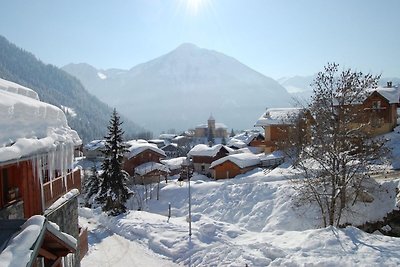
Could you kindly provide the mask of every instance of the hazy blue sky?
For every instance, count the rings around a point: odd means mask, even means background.
[[[45,62],[60,66],[70,63],[85,62],[99,68],[122,68],[127,69],[169,52],[182,43],[187,42],[193,43],[203,48],[213,49],[233,57],[263,74],[275,78],[296,75],[309,75],[321,70],[326,63],[334,61],[344,66],[375,74],[381,73],[385,76],[400,76],[400,0],[337,0],[333,1],[317,0],[274,0],[115,0],[111,1],[87,0],[2,0],[0,4],[0,33],[12,42],[29,51]]]

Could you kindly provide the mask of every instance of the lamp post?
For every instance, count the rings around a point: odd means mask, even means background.
[[[191,178],[190,171],[190,162],[188,158],[186,161],[186,171],[188,183],[188,193],[189,215],[189,234],[190,238],[192,234],[191,221],[192,223],[191,208],[191,195],[190,178]]]

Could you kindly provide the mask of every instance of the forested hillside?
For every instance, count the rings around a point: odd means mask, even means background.
[[[78,132],[84,143],[94,139],[102,138],[106,133],[108,122],[112,113],[112,108],[108,106],[86,91],[82,84],[74,77],[62,70],[50,64],[45,64],[39,60],[32,54],[17,47],[2,36],[0,36],[0,78],[12,81],[28,87],[36,91],[42,101],[50,103],[59,107],[68,107],[71,112],[66,112],[67,118],[70,126]],[[128,136],[132,136],[142,130],[135,124],[122,117],[124,122],[123,127]]]

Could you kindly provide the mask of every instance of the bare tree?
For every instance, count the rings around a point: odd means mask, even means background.
[[[350,209],[359,200],[361,195],[365,194],[365,183],[369,176],[372,161],[384,155],[384,140],[379,138],[372,138],[369,131],[371,127],[371,116],[362,111],[362,103],[368,95],[370,89],[376,88],[380,77],[353,71],[349,69],[338,72],[338,65],[333,63],[326,66],[324,71],[319,73],[312,84],[314,93],[310,104],[306,108],[313,117],[311,127],[306,123],[307,117],[301,116],[297,117],[288,133],[288,137],[284,145],[288,156],[292,158],[294,168],[305,178],[296,180],[295,185],[299,193],[300,199],[317,203],[321,213],[324,226],[331,225],[339,225],[344,209]]]

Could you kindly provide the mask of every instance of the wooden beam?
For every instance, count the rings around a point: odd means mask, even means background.
[[[54,262],[51,266],[52,267],[57,267],[62,266],[61,262],[62,258],[60,257],[55,261]]]
[[[46,258],[47,259],[56,260],[58,257],[47,250],[43,249],[45,248],[40,248],[39,251],[39,255],[40,255]]]

